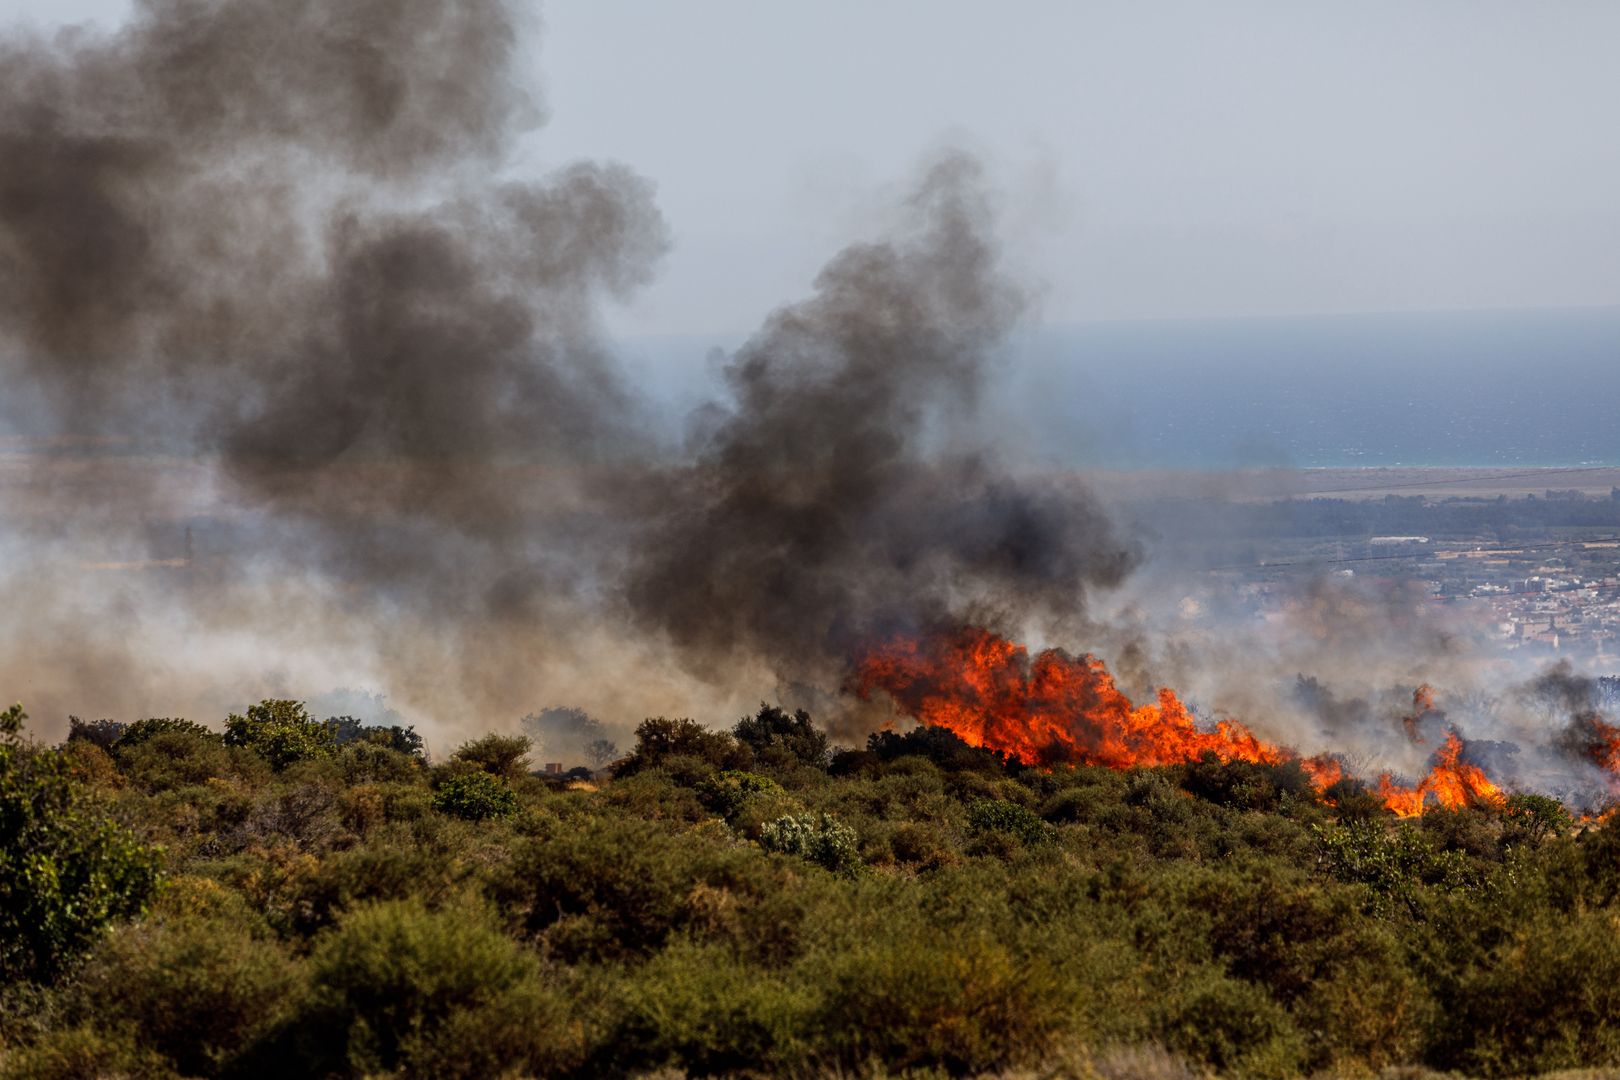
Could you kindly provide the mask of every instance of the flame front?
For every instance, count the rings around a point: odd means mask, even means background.
[[[1380,777],[1379,792],[1387,807],[1399,816],[1408,817],[1421,814],[1431,796],[1435,804],[1448,809],[1459,809],[1473,804],[1501,802],[1502,792],[1479,767],[1461,760],[1465,743],[1455,731],[1451,731],[1432,758],[1430,771],[1417,786],[1409,788],[1395,785],[1388,773]]]
[[[1156,702],[1137,705],[1120,691],[1100,658],[1048,649],[1033,656],[1022,646],[982,629],[971,628],[924,638],[898,637],[870,651],[856,663],[852,689],[865,700],[880,689],[919,723],[949,729],[971,746],[990,748],[1028,765],[1085,764],[1121,768],[1183,764],[1213,752],[1220,760],[1275,764],[1297,760],[1320,792],[1346,777],[1338,760],[1330,755],[1303,758],[1286,748],[1264,742],[1240,722],[1225,719],[1202,731],[1185,705],[1170,689],[1159,689]],[[1501,799],[1501,792],[1478,767],[1461,760],[1465,743],[1452,731],[1435,754],[1428,775],[1413,788],[1397,785],[1388,773],[1379,778],[1378,793],[1388,808],[1399,816],[1416,816],[1429,804],[1452,808]],[[1419,714],[1434,710],[1433,691],[1424,685],[1414,699]]]
[[[898,638],[868,653],[857,665],[854,690],[864,698],[880,688],[918,722],[950,729],[969,744],[996,750],[1031,765],[1088,764],[1118,768],[1166,765],[1192,761],[1211,751],[1222,759],[1276,764],[1294,758],[1290,752],[1263,742],[1239,722],[1222,720],[1211,730],[1200,730],[1184,703],[1170,689],[1160,689],[1156,702],[1137,706],[1118,689],[1102,661],[1091,655],[1075,657],[1060,650],[1046,650],[1031,658],[1024,647],[981,629],[968,628],[956,633],[926,639]],[[1314,761],[1314,774],[1337,779],[1337,762]]]

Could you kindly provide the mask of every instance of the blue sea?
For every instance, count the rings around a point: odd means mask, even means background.
[[[1367,315],[1257,320],[1103,324],[1043,330],[1025,335],[1007,366],[1000,402],[1027,412],[1048,454],[1112,466],[1205,467],[1276,465],[1303,467],[1392,466],[1547,466],[1620,465],[1620,310]]]
[[[1029,457],[1054,464],[1168,468],[1418,466],[1620,466],[1620,309],[1356,315],[1230,320],[1101,323],[1028,329],[996,361],[984,410],[996,436]],[[703,358],[710,345],[733,346],[737,341],[685,338],[644,341],[632,350],[632,372],[666,409],[676,410],[712,391],[714,360]]]

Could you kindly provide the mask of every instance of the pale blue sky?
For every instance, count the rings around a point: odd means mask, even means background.
[[[1620,303],[1620,149],[1608,117],[1620,94],[1620,4],[1446,0],[1320,4],[1250,0],[1104,3],[826,0],[797,4],[736,0],[560,0],[547,6],[534,76],[543,85],[552,115],[512,167],[531,171],[583,156],[620,159],[655,180],[677,243],[657,283],[612,320],[623,333],[721,332],[750,328],[776,303],[803,293],[817,266],[844,241],[874,230],[916,160],[946,140],[983,151],[1004,194],[1014,265],[1043,288],[1043,315],[1053,321],[1387,310],[1606,305]],[[0,0],[0,22],[117,21],[129,8],[118,0]]]

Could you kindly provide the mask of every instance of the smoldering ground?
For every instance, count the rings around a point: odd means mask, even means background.
[[[987,446],[966,438],[991,356],[1021,313],[1023,299],[999,265],[990,201],[973,160],[949,154],[930,164],[888,238],[853,246],[830,261],[809,300],[780,309],[728,364],[724,390],[683,448],[654,439],[600,332],[599,309],[648,281],[669,241],[650,182],[619,165],[577,162],[538,180],[511,172],[515,141],[543,121],[544,106],[517,74],[537,29],[503,1],[146,0],[121,30],[10,37],[0,44],[0,320],[6,379],[36,402],[20,427],[38,440],[110,440],[103,457],[14,452],[8,463],[5,685],[44,713],[216,711],[260,690],[366,683],[448,731],[472,731],[559,699],[617,716],[753,698],[763,684],[833,689],[849,648],[878,631],[943,619],[1078,619],[1093,588],[1119,582],[1135,557],[1089,496],[1019,479]]]

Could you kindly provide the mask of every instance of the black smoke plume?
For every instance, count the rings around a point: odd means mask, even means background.
[[[823,268],[811,299],[780,309],[730,360],[725,372],[732,405],[709,416],[693,464],[668,477],[671,505],[653,516],[629,571],[628,599],[638,621],[667,635],[700,664],[720,665],[742,653],[761,651],[781,670],[801,672],[878,634],[937,623],[1080,614],[1090,589],[1119,583],[1135,559],[1094,502],[1082,493],[1020,481],[985,448],[954,443],[980,397],[995,352],[1021,312],[1022,298],[999,269],[988,206],[974,161],[950,154],[928,170],[892,240],[849,247]]]

